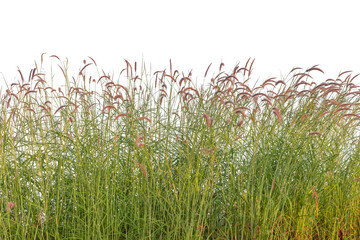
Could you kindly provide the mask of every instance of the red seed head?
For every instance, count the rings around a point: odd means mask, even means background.
[[[315,131],[317,132],[312,132],[308,134],[310,135],[320,135],[321,137],[322,133]]]
[[[142,136],[138,136],[136,140],[136,145],[140,147],[142,147],[139,145],[139,141],[143,138]],[[142,146],[143,146],[143,145],[142,144]]]
[[[305,118],[306,116],[307,118],[308,114],[304,114],[301,119],[300,121],[302,122]]]
[[[205,113],[204,112],[204,116],[206,119],[208,129],[209,127],[210,129],[210,121],[209,116]]]
[[[8,202],[7,207],[7,211],[11,213],[13,208],[16,207],[16,202],[15,204],[12,202]]]
[[[274,178],[272,185],[271,191],[272,190],[273,191],[274,190],[276,178]]]
[[[273,109],[274,114],[277,116],[279,124],[281,124],[281,115],[279,110],[275,107]]]
[[[138,120],[140,120],[144,119],[150,122],[151,124],[152,122],[149,118],[145,117],[140,117],[138,118],[136,119]]]
[[[147,177],[147,172],[144,166],[138,162],[136,160],[135,162],[141,169],[145,177],[146,179]]]

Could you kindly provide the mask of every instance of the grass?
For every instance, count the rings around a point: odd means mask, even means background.
[[[68,76],[68,63],[53,55],[60,62],[59,69],[65,81],[65,89],[55,89],[48,85],[49,77],[43,70],[43,54],[41,64],[36,66],[25,81],[21,70],[19,82],[11,84],[1,96],[0,137],[0,233],[1,239],[360,239],[360,152],[358,128],[359,124],[359,87],[353,83],[357,76],[349,72],[342,72],[335,78],[316,84],[312,76],[324,73],[317,65],[307,69],[294,68],[286,77],[265,79],[261,85],[249,86],[254,60],[249,59],[243,67],[236,66],[229,74],[221,70],[224,64],[219,65],[219,74],[209,75],[210,65],[203,78],[209,82],[206,88],[198,89],[193,83],[191,73],[185,74],[173,69],[170,61],[170,69],[149,74],[143,64],[140,69],[126,61],[126,67],[119,75],[124,73],[127,83],[98,70],[95,60],[84,61],[77,76]],[[87,76],[91,69],[96,70],[98,76]]]

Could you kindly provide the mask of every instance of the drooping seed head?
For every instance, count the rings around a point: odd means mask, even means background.
[[[142,136],[138,136],[136,140],[136,145],[140,147],[139,145],[139,141],[143,138]]]
[[[145,177],[146,179],[147,177],[147,172],[144,166],[138,162],[136,160],[135,162],[141,169]]]
[[[317,131],[309,133],[309,135],[317,135],[322,136],[322,134],[323,133]]]
[[[144,119],[150,122],[151,124],[152,122],[149,118],[145,117],[140,117],[138,118],[136,119],[138,120],[140,120]]]
[[[273,109],[274,114],[277,116],[279,124],[281,124],[281,115],[279,110],[275,107]]]
[[[126,116],[127,118],[127,114],[123,113],[122,113],[118,115],[117,115],[114,120],[115,122],[119,117],[123,116]]]
[[[308,114],[304,114],[301,119],[300,121],[302,122],[305,118],[306,116],[307,118]]]
[[[206,118],[207,126],[209,129],[210,127],[210,121],[209,117],[205,112],[203,116]]]

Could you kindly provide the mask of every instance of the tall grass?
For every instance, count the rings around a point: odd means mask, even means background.
[[[360,180],[359,111],[359,87],[353,83],[357,76],[344,71],[334,78],[317,84],[311,75],[324,73],[317,65],[305,70],[296,67],[283,79],[269,78],[257,86],[249,86],[254,60],[249,59],[243,67],[236,66],[230,73],[223,72],[224,63],[220,65],[218,74],[210,75],[210,65],[204,77],[209,83],[206,88],[196,89],[191,74],[185,74],[173,69],[170,61],[170,71],[147,72],[144,63],[140,67],[127,61],[123,72],[127,80],[119,81],[99,70],[95,61],[91,58],[83,63],[77,76],[68,76],[67,63],[58,65],[65,80],[65,89],[54,89],[47,84],[48,75],[42,71],[43,55],[40,64],[35,67],[26,80],[19,69],[19,82],[11,84],[1,96],[0,135],[1,158],[0,167],[0,239],[355,239],[360,238]],[[97,69],[98,76],[86,75],[90,68]]]

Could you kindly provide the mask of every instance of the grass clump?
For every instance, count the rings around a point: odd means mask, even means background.
[[[192,82],[191,75],[171,69],[148,74],[144,65],[139,69],[126,61],[126,67],[120,74],[125,74],[127,84],[107,74],[98,72],[98,76],[87,76],[86,72],[93,66],[98,70],[96,62],[92,58],[82,66],[76,78],[68,76],[68,61],[58,65],[65,80],[65,89],[55,89],[46,82],[47,75],[42,71],[43,55],[40,66],[36,65],[26,81],[19,69],[20,81],[11,84],[1,97],[0,137],[0,235],[2,239],[353,239],[360,237],[360,191],[359,186],[360,172],[359,119],[359,87],[352,82],[356,77],[350,72],[343,72],[335,78],[316,84],[311,74],[322,71],[317,65],[305,70],[296,67],[283,79],[269,78],[259,85],[249,86],[254,60],[225,74],[220,64],[219,74],[209,77],[207,68],[204,79],[210,79],[208,87],[199,89]]]

